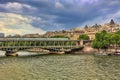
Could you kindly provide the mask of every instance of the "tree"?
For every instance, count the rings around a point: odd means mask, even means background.
[[[99,50],[98,51],[98,53],[101,47],[101,44],[99,40],[95,39],[92,41],[92,47]]]
[[[117,50],[120,45],[120,30],[116,32],[113,34],[107,33],[104,29],[102,32],[98,33],[96,33],[95,38],[92,42],[92,47],[98,49],[98,50],[101,49],[106,49],[104,50],[108,49],[108,46],[109,48],[111,44],[115,49],[115,52],[117,52]]]
[[[106,49],[104,50],[108,49],[108,48],[110,44],[110,36],[104,29],[102,32],[98,33],[96,33],[95,38],[92,42],[92,47],[98,49],[99,52],[99,49]]]
[[[119,29],[116,33],[115,31],[115,34],[119,34],[120,36],[120,31]]]
[[[89,36],[85,34],[82,34],[81,36],[80,34],[78,40],[89,40]]]
[[[120,35],[116,33],[114,34],[112,34],[111,38],[111,42],[114,46],[115,44],[115,52],[117,52],[118,45],[120,45]]]

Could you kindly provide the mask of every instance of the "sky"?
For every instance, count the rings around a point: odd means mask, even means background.
[[[36,33],[43,34],[48,31],[65,30],[67,30],[78,27],[80,28],[86,26],[84,25],[102,24],[107,23],[111,20],[109,19],[113,19],[117,22],[120,22],[120,0],[0,0],[0,32],[4,33],[7,35],[12,34],[10,35],[17,34],[32,34]]]

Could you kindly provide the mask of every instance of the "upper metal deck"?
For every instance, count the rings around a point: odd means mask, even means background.
[[[70,39],[66,38],[0,38],[0,41],[68,41]]]

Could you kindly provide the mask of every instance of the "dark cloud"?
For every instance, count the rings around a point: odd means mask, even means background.
[[[3,8],[0,8],[0,11],[3,12],[10,12],[20,14],[26,16],[31,16],[40,18],[44,21],[46,22],[42,23],[41,24],[41,20],[35,20],[30,23],[31,24],[36,27],[41,28],[47,31],[52,29],[54,30],[61,29],[58,27],[61,27],[65,29],[69,29],[78,26],[82,26],[80,25],[86,22],[91,21],[92,21],[97,18],[102,17],[109,16],[107,15],[113,14],[119,11],[120,7],[120,1],[118,0],[0,0],[0,4],[5,4],[11,2],[11,3],[16,2],[21,4],[25,4],[35,8],[37,9],[31,9],[25,8],[21,11],[16,12],[13,10],[14,11],[7,10]],[[116,19],[120,19],[118,15],[118,18]]]
[[[4,4],[2,3],[13,2],[21,2],[21,0],[0,0],[0,3]]]

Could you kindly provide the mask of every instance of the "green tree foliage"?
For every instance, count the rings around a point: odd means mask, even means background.
[[[115,52],[117,52],[118,45],[119,47],[120,45],[120,30],[118,31],[113,34],[112,33],[111,40],[111,45],[112,43],[115,47]]]
[[[78,40],[89,40],[89,36],[85,34],[82,34],[81,36],[80,34]]]
[[[98,50],[101,49],[107,49],[109,47],[110,43],[110,34],[108,34],[104,29],[102,32],[98,33],[96,33],[95,38],[92,43],[92,47],[98,49]]]
[[[120,30],[116,32],[111,34],[106,32],[104,29],[102,32],[98,33],[96,33],[95,38],[92,43],[92,47],[98,49],[98,50],[101,49],[106,49],[111,45],[115,48],[115,52],[117,52],[117,50],[120,45]]]
[[[115,31],[115,34],[119,34],[120,36],[120,31],[119,29],[116,33]]]

